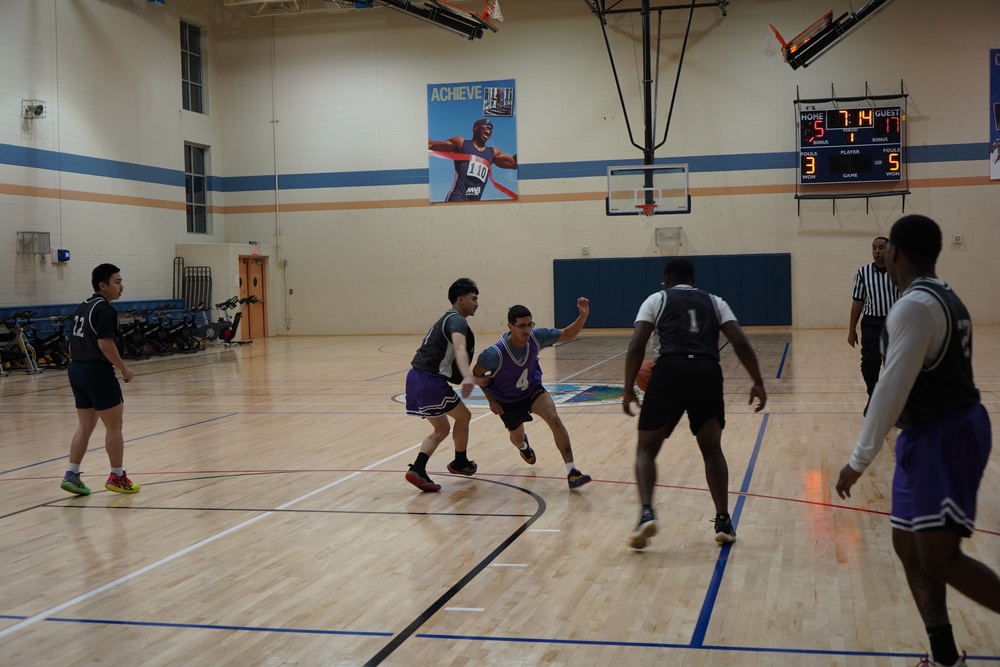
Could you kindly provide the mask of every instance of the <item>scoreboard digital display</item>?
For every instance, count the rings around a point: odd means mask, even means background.
[[[902,127],[905,119],[900,106],[848,109],[834,109],[799,111],[799,184],[818,184],[887,181],[901,181],[903,168]]]

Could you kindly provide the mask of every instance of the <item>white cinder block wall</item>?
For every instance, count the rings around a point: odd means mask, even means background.
[[[169,297],[173,259],[180,244],[261,242],[269,256],[269,330],[274,335],[421,333],[446,305],[446,287],[460,275],[476,279],[482,291],[477,331],[500,331],[509,304],[526,303],[540,324],[565,325],[552,320],[552,259],[581,257],[581,246],[590,246],[590,257],[655,256],[654,224],[682,225],[684,243],[676,254],[792,253],[794,326],[847,327],[853,270],[870,259],[869,243],[905,211],[902,197],[857,200],[796,202],[792,168],[692,172],[693,213],[680,218],[607,218],[604,213],[605,177],[520,178],[520,202],[430,206],[426,184],[379,185],[405,170],[427,170],[426,84],[513,78],[517,81],[518,163],[571,175],[573,165],[643,158],[630,143],[599,24],[579,0],[502,0],[502,31],[471,42],[385,9],[260,19],[212,0],[168,0],[166,7],[133,0],[0,2],[0,290],[3,305],[75,302],[85,295],[91,266],[108,259],[123,267],[129,298]],[[771,21],[789,38],[833,7],[835,16],[851,8],[847,0],[733,0],[725,19],[717,9],[696,9],[667,141],[656,157],[748,156],[759,159],[796,150],[793,99],[871,94],[908,93],[908,145],[946,155],[948,147],[982,144],[981,160],[911,162],[905,213],[926,213],[943,224],[946,242],[938,270],[961,293],[978,324],[1000,324],[1000,275],[992,262],[1000,184],[988,181],[988,49],[999,48],[1000,4],[992,0],[895,2],[809,67],[797,71],[763,52]],[[212,234],[185,234],[182,180],[175,184],[103,175],[108,165],[182,172],[184,141],[210,146],[211,174],[232,186],[212,193]],[[178,21],[182,18],[205,27],[208,115],[180,111]],[[636,141],[642,142],[639,16],[631,14],[609,22],[608,30]],[[688,12],[663,12],[657,140],[662,134]],[[71,248],[74,259],[64,266],[16,255],[15,231],[51,231],[54,246]],[[282,176],[331,176],[363,171],[374,185],[357,187],[277,188]],[[49,117],[27,126],[18,118],[21,98],[46,99]],[[247,190],[239,176],[266,185]],[[947,242],[957,232],[966,240],[958,246]]]

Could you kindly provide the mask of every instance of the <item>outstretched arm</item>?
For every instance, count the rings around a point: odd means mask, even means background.
[[[739,324],[733,319],[721,325],[721,330],[733,346],[733,350],[755,384],[751,389],[748,404],[753,404],[754,397],[758,399],[758,404],[754,411],[759,412],[766,406],[767,396],[756,355],[753,348]]]
[[[502,153],[498,149],[494,148],[494,155],[493,164],[500,168],[511,169],[516,169],[518,165],[517,160],[517,155],[510,155]]]
[[[577,306],[579,314],[577,319],[571,324],[561,329],[561,334],[557,342],[561,343],[570,341],[576,338],[583,328],[590,311],[588,298],[580,297],[577,301]]]
[[[450,139],[442,141],[428,140],[428,150],[436,151],[455,152],[460,151],[464,142],[464,138],[456,136]]]

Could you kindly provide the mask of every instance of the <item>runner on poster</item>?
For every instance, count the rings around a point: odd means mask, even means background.
[[[428,85],[429,201],[434,202],[466,202],[517,199],[517,154],[514,80],[487,81]]]

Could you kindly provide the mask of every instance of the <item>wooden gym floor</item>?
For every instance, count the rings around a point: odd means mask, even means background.
[[[696,444],[685,426],[678,428],[661,451],[656,499],[662,531],[642,553],[624,544],[639,514],[633,471],[635,425],[615,400],[629,332],[587,331],[576,341],[542,353],[546,384],[558,396],[578,464],[595,482],[571,493],[549,430],[539,419],[527,427],[539,461],[530,467],[518,457],[497,417],[474,405],[469,451],[480,471],[472,478],[449,476],[450,438],[431,459],[429,470],[443,491],[422,494],[402,479],[429,427],[396,401],[419,336],[271,338],[249,346],[133,363],[137,379],[126,387],[126,468],[143,491],[130,497],[104,491],[103,426],[98,426],[82,470],[94,494],[77,498],[58,489],[76,417],[64,371],[0,378],[0,665],[394,665],[398,666],[563,665],[912,666],[928,650],[926,636],[890,543],[888,516],[893,455],[886,447],[847,503],[837,499],[833,485],[859,431],[865,397],[857,351],[846,344],[846,331],[749,330],[767,380],[769,404],[759,415],[746,406],[748,379],[729,348],[724,349],[728,419],[723,442],[730,466],[731,506],[739,540],[723,548],[712,540],[712,509]],[[949,591],[952,623],[971,664],[1000,664],[1000,618]],[[978,531],[964,549],[994,569],[1000,569],[1000,451],[996,447],[979,495]],[[1000,328],[977,328],[974,363],[985,405],[997,419],[1000,381]]]

